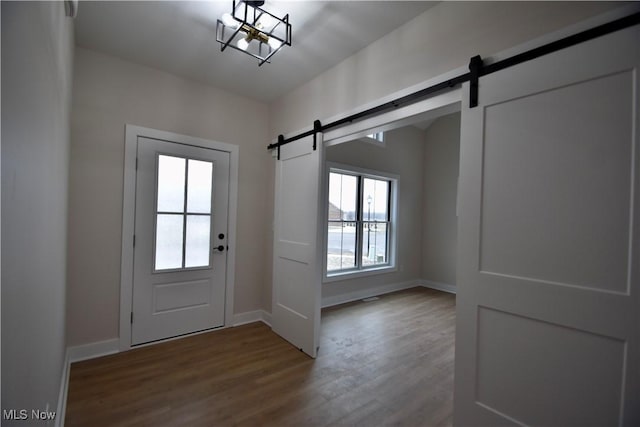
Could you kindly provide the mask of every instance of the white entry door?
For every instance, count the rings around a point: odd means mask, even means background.
[[[139,344],[207,329],[223,326],[225,317],[225,294],[229,175],[229,153],[215,150],[147,138],[139,137],[137,145],[136,199],[132,329],[132,345]]]
[[[323,151],[322,142],[322,134],[317,134],[317,149],[313,150],[313,137],[307,137],[281,147],[280,158],[277,162],[276,172],[274,245],[273,301],[272,308],[272,327],[275,332],[312,357],[316,357],[318,346],[320,327],[321,289],[321,234],[319,206],[322,206],[320,194]]]
[[[480,78],[479,107],[469,109],[468,84],[463,99],[459,204],[459,240],[454,425],[640,426],[640,192],[639,101],[640,29],[636,26]]]

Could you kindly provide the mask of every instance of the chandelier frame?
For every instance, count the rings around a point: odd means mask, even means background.
[[[270,62],[271,57],[285,46],[291,46],[291,26],[288,13],[282,19],[261,8],[265,1],[259,1],[233,0],[231,16],[237,24],[237,28],[226,25],[221,19],[217,19],[216,32],[216,41],[221,44],[221,52],[229,47],[247,54],[259,60],[258,67]],[[253,52],[248,49],[244,50],[236,46],[233,42],[238,40],[243,37],[249,44],[254,40],[258,42],[257,52]],[[263,28],[260,19],[266,16],[275,23],[269,28]],[[280,43],[277,48],[273,48],[268,42],[272,39]]]

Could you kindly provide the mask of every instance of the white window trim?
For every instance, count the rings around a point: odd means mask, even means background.
[[[400,179],[400,175],[382,171],[363,168],[345,164],[333,162],[326,162],[323,178],[323,213],[322,218],[323,236],[323,283],[328,283],[388,273],[396,272],[398,263],[397,260],[398,246],[397,231]],[[328,238],[327,234],[328,220],[328,211],[327,207],[329,180],[329,174],[332,170],[338,172],[368,176],[372,178],[383,178],[391,181],[390,219],[389,224],[389,263],[383,266],[344,271],[338,271],[330,273],[327,272],[327,250]]]

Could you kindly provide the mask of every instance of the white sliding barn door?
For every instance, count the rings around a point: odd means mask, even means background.
[[[456,426],[479,425],[607,426],[640,425],[640,201],[639,100],[640,30],[638,25],[480,78],[479,105],[470,110],[467,83],[463,102],[459,202],[459,240],[454,422]]]
[[[312,357],[316,357],[320,328],[322,250],[320,246],[320,235],[321,229],[319,209],[322,205],[320,192],[323,155],[322,134],[317,134],[317,149],[313,150],[313,137],[308,137],[282,146],[276,168],[274,248],[273,300],[272,309],[272,327],[275,332]]]

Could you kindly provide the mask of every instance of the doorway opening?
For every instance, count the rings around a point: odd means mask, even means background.
[[[324,183],[325,187],[322,300],[319,359],[338,354],[366,354],[353,369],[356,373],[353,380],[355,390],[366,380],[368,369],[382,367],[392,352],[395,362],[400,358],[404,367],[416,363],[419,367],[411,381],[387,380],[399,395],[407,393],[431,370],[438,372],[429,381],[439,383],[428,406],[434,412],[420,415],[426,419],[451,420],[453,412],[453,379],[455,346],[457,230],[457,193],[460,158],[460,112],[446,110],[427,119],[415,117],[411,122],[404,120],[373,129],[369,134],[382,135],[383,144],[367,135],[337,144],[328,144],[325,151]],[[357,185],[366,179],[374,180],[376,186]],[[366,268],[354,268],[367,262],[374,264]],[[411,417],[409,407],[405,416]]]
[[[322,308],[418,286],[424,286],[455,294],[456,276],[457,196],[460,144],[460,119],[459,104],[455,103],[373,128],[358,131],[352,138],[327,139],[326,144],[323,183],[324,190],[323,249]]]

